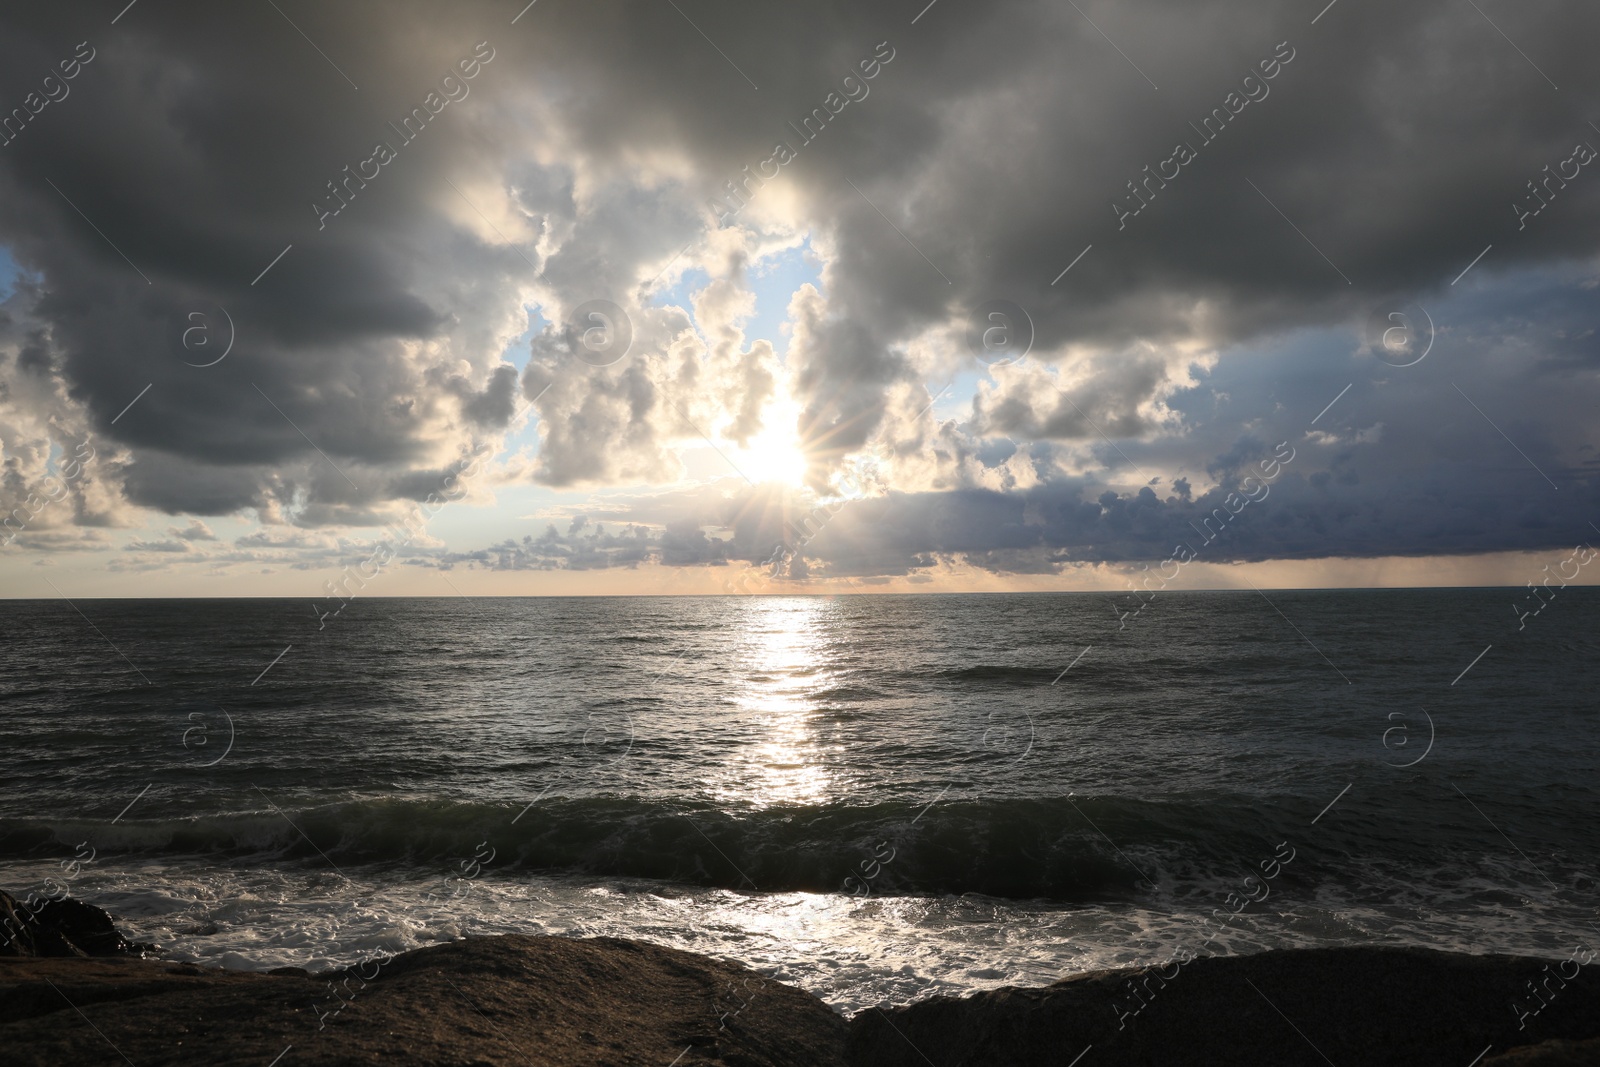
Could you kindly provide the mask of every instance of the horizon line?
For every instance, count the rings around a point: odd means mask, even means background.
[[[482,600],[678,598],[725,598],[877,596],[913,597],[958,596],[1101,596],[1132,591],[1124,587],[1101,589],[1037,590],[940,590],[918,591],[894,590],[803,590],[744,593],[706,592],[592,593],[537,594],[533,593],[420,593],[353,596],[349,600]],[[1525,588],[1515,585],[1462,585],[1358,586],[1259,586],[1277,592],[1339,593],[1350,592],[1513,591]],[[319,597],[235,594],[139,596],[79,594],[73,599],[143,601],[232,600],[292,601]],[[1260,591],[1253,587],[1218,586],[1181,589],[1161,589],[1153,592],[1165,595],[1204,593],[1246,593]],[[51,602],[65,598],[58,596],[0,596],[0,602]],[[1588,583],[1569,583],[1564,589],[1600,589],[1600,581]]]

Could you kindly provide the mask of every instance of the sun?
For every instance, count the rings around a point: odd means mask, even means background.
[[[807,466],[807,458],[793,432],[782,432],[770,427],[749,440],[745,448],[736,450],[731,459],[741,473],[757,484],[777,483],[797,487],[802,486]]]
[[[796,431],[797,406],[790,404],[778,404],[765,413],[762,430],[748,440],[743,447],[735,447],[730,456],[731,461],[743,475],[758,485],[772,483],[795,487],[803,486],[808,460]]]

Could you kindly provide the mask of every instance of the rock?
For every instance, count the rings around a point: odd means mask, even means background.
[[[31,897],[22,902],[0,890],[0,957],[91,957],[142,956],[155,953],[155,946],[130,943],[117,930],[110,915],[102,909],[68,897],[52,898]]]
[[[1595,1067],[1600,1064],[1600,1039],[1581,1041],[1570,1041],[1558,1039],[1531,1046],[1527,1046],[1489,1057],[1483,1061],[1481,1067]]]
[[[1471,956],[1398,948],[1321,949],[1195,960],[1180,967],[1085,973],[1040,989],[1008,989],[860,1013],[847,1023],[814,997],[733,964],[627,939],[508,936],[463,940],[316,976],[293,966],[248,973],[137,958],[102,910],[68,899],[28,908],[0,892],[0,919],[22,919],[0,964],[0,1061],[15,1065],[108,1062],[227,1065],[283,1064],[363,1064],[497,1067],[503,1064],[776,1067],[896,1067],[1185,1065],[1355,1067],[1569,1067],[1600,1064],[1600,979],[1592,967],[1507,956]]]
[[[1600,979],[1591,968],[1567,964],[1575,973],[1536,1015],[1522,1021],[1512,1001],[1533,1004],[1526,983],[1546,978],[1548,961],[1508,956],[1471,956],[1404,948],[1330,948],[1195,960],[1179,968],[1105,971],[1079,975],[1040,989],[1003,989],[959,999],[935,998],[885,1012],[872,1008],[851,1019],[849,1061],[879,1067],[959,1067],[1007,1064],[1070,1064],[1083,1053],[1079,1067],[1221,1065],[1240,1067],[1336,1064],[1340,1067],[1466,1067],[1484,1053],[1548,1040],[1600,1037]],[[1500,1058],[1504,1064],[1566,1064],[1568,1059]],[[1147,1002],[1138,1012],[1129,982],[1137,982]]]
[[[659,946],[616,939],[576,939],[511,935],[441,944],[317,977],[199,969],[199,974],[177,973],[170,963],[122,959],[0,960],[0,1048],[6,1065],[123,1062],[118,1053],[137,1064],[235,1064],[262,1067],[292,1045],[281,1067],[310,1064],[461,1065],[537,1064],[768,1067],[844,1067],[845,1021],[809,993],[766,980],[742,967]]]

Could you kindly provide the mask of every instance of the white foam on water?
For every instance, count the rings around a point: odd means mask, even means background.
[[[159,944],[171,958],[242,970],[294,966],[320,971],[463,937],[513,933],[637,938],[739,962],[772,978],[804,987],[842,1011],[1012,985],[1041,986],[1081,972],[1129,965],[1166,964],[1180,948],[1211,955],[1336,944],[1412,944],[1463,951],[1560,955],[1578,935],[1560,915],[1528,902],[1492,915],[1479,911],[1450,915],[1425,907],[1365,907],[1332,897],[1251,907],[1209,944],[1199,915],[1131,904],[1058,907],[975,896],[870,898],[804,893],[749,894],[620,879],[588,880],[485,873],[473,880],[430,878],[392,867],[344,869],[236,866],[181,859],[121,864],[100,861],[82,870],[67,891],[110,911],[129,938]],[[60,873],[55,862],[0,863],[0,886],[28,887]]]

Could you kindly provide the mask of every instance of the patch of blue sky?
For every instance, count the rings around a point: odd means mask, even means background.
[[[0,301],[10,297],[15,290],[18,277],[22,274],[21,268],[16,264],[8,247],[0,244]]]

